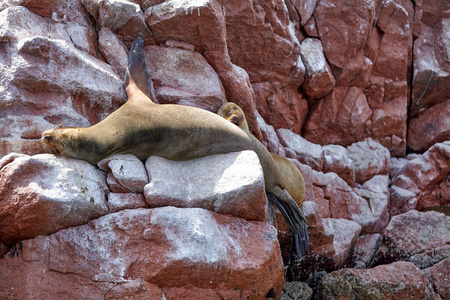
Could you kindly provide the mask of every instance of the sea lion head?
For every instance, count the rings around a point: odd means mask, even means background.
[[[236,104],[232,102],[227,102],[221,106],[217,112],[217,114],[224,118],[230,122],[236,125],[245,131],[249,131],[248,125],[243,110]]]
[[[43,132],[41,140],[43,144],[49,148],[52,152],[69,157],[76,158],[81,158],[83,150],[80,146],[79,140],[77,137],[81,129],[79,128],[64,127],[60,128],[50,129]]]

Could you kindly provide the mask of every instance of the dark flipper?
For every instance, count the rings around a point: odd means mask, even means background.
[[[292,203],[280,202],[278,198],[271,193],[267,193],[269,201],[275,205],[279,209],[287,223],[290,229],[294,235],[294,241],[297,255],[300,259],[306,252],[308,248],[309,242],[308,230],[307,229],[308,224],[297,204],[292,199]]]
[[[157,102],[152,82],[152,81],[147,71],[145,60],[145,53],[143,45],[144,42],[142,37],[137,37],[133,43],[129,53],[128,60],[127,70],[125,76],[125,86],[128,86],[130,76],[139,89],[147,95],[153,102]]]

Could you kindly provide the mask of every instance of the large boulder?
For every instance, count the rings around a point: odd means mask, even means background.
[[[103,298],[105,294],[131,296],[140,290],[145,295],[161,295],[159,287],[168,299],[192,298],[213,299],[248,297],[254,299],[262,299],[269,293],[280,296],[283,284],[284,271],[275,229],[266,223],[246,221],[242,219],[220,215],[203,209],[163,207],[152,209],[133,209],[110,214],[95,220],[86,225],[65,229],[53,234],[24,241],[16,251],[0,260],[0,298],[15,297],[19,299],[49,299],[63,296],[67,298]],[[144,288],[137,289],[140,280],[142,284],[150,289],[144,293]]]
[[[12,245],[22,240],[53,233],[64,228],[85,224],[91,220],[109,213],[106,198],[107,187],[104,176],[100,171],[85,161],[78,160],[46,154],[31,156],[22,156],[15,159],[1,168],[0,175],[0,240],[7,245]]]
[[[391,187],[391,214],[398,214],[413,209],[421,210],[425,208],[430,207],[450,204],[450,194],[448,191],[448,174],[450,171],[450,141],[436,144],[422,155],[414,155],[409,159],[397,161]]]
[[[378,263],[390,262],[400,260],[408,260],[413,262],[421,268],[425,268],[436,263],[435,259],[440,260],[450,255],[449,249],[447,245],[450,243],[450,217],[446,216],[445,214],[433,211],[425,212],[419,212],[414,209],[403,214],[394,216],[389,223],[384,234],[383,241],[376,258]]]

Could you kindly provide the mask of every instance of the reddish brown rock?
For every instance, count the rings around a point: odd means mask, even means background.
[[[431,284],[423,273],[411,263],[407,262],[397,262],[387,265],[378,266],[372,269],[365,270],[349,269],[338,270],[326,275],[318,288],[317,295],[320,299],[350,299],[354,298],[369,299],[375,298],[380,299],[411,299],[415,298],[420,299],[440,299],[439,295],[435,293]]]
[[[105,300],[111,300],[134,299],[138,300],[155,299],[164,299],[165,296],[162,290],[157,286],[151,283],[141,280],[133,280],[129,281],[126,281],[115,286],[106,293],[104,297]]]
[[[414,209],[406,213],[392,217],[385,232],[382,247],[377,255],[377,259],[379,263],[396,261],[397,260],[413,260],[417,265],[422,265],[418,257],[411,259],[414,255],[428,251],[432,251],[448,244],[450,240],[450,235],[448,229],[450,225],[450,217],[444,215],[444,214],[432,211],[428,212],[419,212]]]
[[[315,39],[307,38],[301,42],[300,51],[301,57],[306,69],[305,81],[302,86],[304,92],[305,92],[309,99],[315,99],[324,97],[331,92],[335,85],[334,77],[323,53],[322,44],[319,39]]]
[[[144,14],[139,5],[130,1],[106,0],[97,2],[95,5],[99,6],[93,10],[97,11],[98,8],[98,21],[102,28],[109,28],[114,32],[121,36],[124,42],[131,43],[139,36],[145,39],[153,40],[152,33],[147,26],[144,18]]]
[[[418,7],[418,11],[422,17],[422,21],[420,29],[420,34],[414,42],[414,71],[412,83],[412,100],[409,114],[413,117],[419,113],[439,103],[447,101],[450,93],[450,67],[448,50],[449,46],[448,35],[449,37],[449,21],[446,13],[450,7],[448,1],[439,0],[432,3],[425,2]]]
[[[286,87],[286,86],[271,82],[264,82],[262,83],[256,83],[252,84],[257,101],[257,109],[260,114],[268,123],[276,128],[287,128],[294,132],[301,132],[302,127],[307,118],[308,106],[307,102],[297,90],[293,90]]]
[[[222,12],[222,6],[217,2],[209,1],[202,3],[183,3],[175,1],[164,1],[148,8],[145,14],[146,21],[150,28],[157,42],[161,44],[169,40],[180,41],[194,46],[195,51],[202,53],[217,73],[222,82],[226,95],[228,101],[236,103],[243,109],[246,114],[250,129],[257,138],[261,139],[261,132],[257,126],[255,113],[256,109],[256,100],[245,70],[233,64],[228,53],[227,43],[225,35],[226,30],[224,16]]]
[[[408,146],[412,148],[414,151],[421,152],[425,151],[436,143],[442,142],[450,140],[450,98],[447,101],[439,103],[417,115],[417,116],[409,121],[408,134]],[[450,96],[450,90],[448,94]]]
[[[146,48],[146,56],[147,64],[152,81],[154,85],[157,98],[160,104],[175,104],[195,106],[211,111],[216,112],[219,108],[226,100],[223,88],[219,77],[203,56],[196,52],[188,50],[168,47],[151,46]]]
[[[221,298],[232,298],[240,295],[254,299],[262,299],[272,288],[274,296],[281,295],[284,271],[275,229],[268,224],[224,216],[200,209],[183,209],[171,207],[164,208],[127,210],[111,214],[93,221],[87,225],[62,230],[54,234],[24,241],[15,258],[8,256],[0,260],[0,297],[47,299],[64,296],[66,298],[102,298],[110,290],[123,296],[136,294],[129,281],[150,282],[165,291],[176,287],[187,292],[191,289],[208,292],[212,291]],[[202,299],[208,298],[208,293],[200,293],[196,295]],[[146,295],[158,290],[152,284]],[[117,287],[123,283],[128,286]]]
[[[118,75],[124,79],[127,66],[128,54],[127,55],[128,50],[119,38],[108,28],[104,28],[99,31],[99,49],[105,58],[108,63],[113,67]]]
[[[299,62],[299,35],[294,31],[290,22],[288,8],[284,2],[279,0],[265,1],[234,1],[225,2],[226,40],[230,56],[233,63],[245,69],[249,75],[252,83],[271,82],[285,84],[289,87],[296,89],[303,83],[305,70],[301,60]]]
[[[0,237],[2,242],[7,245],[12,245],[22,240],[32,238],[40,235],[53,233],[61,229],[84,224],[109,212],[107,206],[105,197],[106,185],[102,174],[87,162],[46,154],[27,157],[19,157],[1,169],[0,178]]]
[[[403,167],[396,171],[396,175],[392,178],[391,195],[391,213],[396,214],[416,208],[420,210],[427,207],[445,205],[450,203],[448,188],[448,174],[450,171],[450,142],[437,143],[422,155],[416,156],[413,159],[405,161]]]
[[[370,120],[372,116],[372,111],[367,102],[367,99],[362,90],[356,87],[337,87],[326,97],[318,101],[317,105],[313,107],[304,128],[304,137],[308,140],[314,143],[323,145],[330,144],[336,144],[346,146],[363,139],[368,136],[368,133],[372,126]]]
[[[228,214],[249,220],[266,221],[267,211],[263,171],[257,155],[252,151],[243,151],[233,153],[213,155],[188,161],[173,161],[154,156],[148,158],[145,164],[151,182],[144,187],[144,195],[150,207],[172,206],[181,207],[198,207],[224,214]]]
[[[435,290],[443,299],[450,299],[450,291],[448,287],[450,279],[450,258],[447,258],[425,270],[424,272],[427,276],[431,283],[432,283]]]

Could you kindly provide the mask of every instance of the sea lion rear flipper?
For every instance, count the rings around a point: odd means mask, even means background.
[[[154,102],[156,102],[155,92],[151,78],[148,73],[145,61],[145,53],[143,45],[144,42],[142,37],[137,37],[133,43],[129,53],[128,59],[128,63],[126,72],[125,77],[125,86],[128,86],[130,83],[130,79],[135,83],[138,88]]]
[[[309,242],[309,238],[307,228],[308,224],[306,220],[298,206],[293,199],[289,199],[292,201],[281,201],[274,195],[270,193],[267,193],[268,199],[279,209],[287,223],[290,229],[293,233],[297,256],[300,258],[305,254],[308,248]]]

